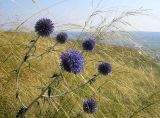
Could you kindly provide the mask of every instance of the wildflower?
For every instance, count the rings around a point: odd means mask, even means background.
[[[51,20],[46,18],[41,18],[43,19],[38,20],[35,25],[35,32],[37,32],[37,34],[43,37],[48,36],[52,33],[54,29],[54,25]]]
[[[71,73],[77,74],[81,72],[82,70],[83,72],[84,64],[85,62],[83,57],[81,53],[79,51],[73,50],[69,50],[67,51],[62,53],[61,58],[61,65],[64,70],[68,72],[73,72]]]
[[[111,71],[111,65],[109,63],[103,62],[100,64],[99,64],[98,68],[98,72],[104,75],[108,75]]]
[[[97,109],[97,105],[96,100],[92,99],[93,98],[89,98],[85,100],[83,104],[83,108],[84,112],[89,113],[95,113]]]
[[[83,50],[89,51],[93,51],[95,48],[95,41],[93,39],[89,38],[87,39],[85,39],[82,44]]]
[[[57,34],[56,39],[56,41],[60,43],[60,44],[64,44],[67,40],[68,36],[65,32],[59,32],[61,33]]]

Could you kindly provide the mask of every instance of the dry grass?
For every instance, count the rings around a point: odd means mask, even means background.
[[[97,71],[97,66],[99,63],[99,61],[105,61],[109,62],[112,66],[113,70],[111,74],[107,77],[99,76],[94,84],[84,87],[84,88],[60,97],[48,99],[41,99],[26,114],[27,118],[36,117],[44,117],[49,118],[53,117],[60,118],[67,118],[78,117],[78,113],[82,115],[79,117],[86,118],[90,117],[93,118],[101,118],[105,117],[112,118],[129,118],[135,112],[134,118],[160,118],[160,102],[159,104],[160,97],[160,77],[160,67],[155,63],[153,59],[144,55],[139,54],[137,50],[118,46],[106,45],[101,44],[97,44],[97,47],[95,51],[91,53],[83,53],[86,61],[85,68],[84,72],[78,75],[75,75],[64,72],[63,75],[63,79],[59,83],[52,87],[52,96],[59,94],[72,89],[85,82],[94,75]],[[10,117],[8,118],[15,117],[17,111],[20,109],[21,105],[16,99],[15,96],[16,87],[15,72],[12,70],[15,70],[20,62],[25,52],[24,50],[29,41],[35,39],[34,35],[26,33],[22,33],[0,32],[0,39],[1,42],[0,47],[0,94],[0,117]],[[20,76],[20,95],[23,101],[27,106],[40,92],[43,87],[47,86],[51,79],[52,74],[56,72],[58,73],[62,71],[59,66],[59,60],[61,52],[67,49],[76,49],[81,50],[81,41],[70,41],[64,45],[57,45],[55,49],[58,50],[44,56],[43,58],[40,58],[29,60],[29,63],[24,64],[23,69]],[[96,114],[90,115],[83,113],[82,108],[83,100],[89,97],[94,97],[98,102],[98,110]],[[41,38],[38,42],[36,50],[34,54],[38,55],[45,51],[49,46],[54,45],[55,41],[52,39],[43,39]]]

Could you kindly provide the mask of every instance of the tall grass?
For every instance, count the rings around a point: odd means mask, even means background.
[[[112,64],[113,70],[112,74],[108,77],[104,77],[102,76],[98,77],[96,82],[91,85],[85,87],[77,90],[66,95],[48,99],[49,98],[43,98],[39,100],[37,104],[26,113],[27,117],[76,117],[79,113],[83,115],[80,117],[122,117],[129,117],[135,112],[140,109],[149,105],[149,107],[136,114],[135,117],[159,117],[159,106],[158,102],[159,98],[159,66],[155,63],[153,59],[140,54],[134,49],[124,48],[124,47],[108,45],[98,44],[95,52],[91,53],[83,53],[86,61],[85,70],[83,74],[77,75],[70,74],[65,72],[63,75],[63,79],[56,86],[52,86],[52,92],[51,96],[58,95],[67,91],[69,91],[86,82],[91,76],[97,72],[97,65],[100,61],[104,60]],[[21,104],[16,100],[15,95],[16,86],[15,83],[15,74],[13,71],[19,63],[24,53],[24,49],[27,42],[36,37],[27,33],[1,33],[1,42],[3,42],[1,46],[1,106],[1,113],[0,113],[2,117],[15,117],[17,111],[21,108]],[[51,80],[52,74],[56,72],[61,72],[61,69],[59,67],[59,58],[60,52],[62,52],[68,48],[74,46],[75,41],[70,41],[65,45],[58,45],[55,50],[59,50],[60,51],[55,51],[46,55],[42,58],[38,58],[30,61],[30,67],[27,62],[24,66],[19,80],[20,86],[20,93],[22,100],[25,104],[29,104],[41,91]],[[98,109],[97,113],[93,115],[89,115],[82,112],[82,108],[83,100],[88,97],[92,97],[97,99],[98,103]],[[35,54],[37,55],[45,51],[47,46],[55,43],[54,40],[45,39],[39,41]],[[81,50],[80,46],[81,40],[75,44],[77,49]]]

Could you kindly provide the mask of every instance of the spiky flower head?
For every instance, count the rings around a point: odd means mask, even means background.
[[[61,44],[63,44],[67,41],[68,37],[68,36],[65,32],[62,32],[58,33],[56,37],[56,41]]]
[[[83,71],[84,65],[85,62],[83,57],[81,53],[79,51],[75,50],[67,50],[67,51],[62,53],[61,58],[61,63],[62,69],[63,69],[68,72],[70,72],[76,74],[77,74]]]
[[[85,100],[83,104],[83,108],[84,112],[89,113],[95,113],[97,109],[97,104],[95,99],[89,98]]]
[[[47,37],[48,36],[52,33],[54,29],[54,25],[50,19],[46,18],[41,18],[43,19],[38,20],[35,25],[35,32],[39,35],[43,37]]]
[[[99,64],[98,68],[98,72],[104,75],[108,75],[111,71],[112,69],[110,64],[105,62],[103,62]]]
[[[96,45],[95,46],[95,41],[94,40],[90,38],[86,38],[83,42],[82,44],[83,50],[89,51],[93,51],[94,50]]]

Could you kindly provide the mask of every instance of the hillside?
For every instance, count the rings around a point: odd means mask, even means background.
[[[136,50],[118,46],[98,44],[97,43],[95,51],[89,53],[87,52],[82,52],[86,62],[84,72],[80,74],[75,75],[65,72],[63,74],[63,79],[57,84],[52,86],[52,96],[71,90],[84,83],[95,74],[97,73],[97,67],[100,61],[106,61],[112,65],[112,73],[108,76],[98,76],[97,80],[92,84],[79,89],[73,92],[55,98],[45,99],[43,98],[39,100],[39,103],[34,105],[26,114],[27,118],[31,118],[35,117],[42,118],[71,118],[75,117],[84,118],[106,118],[128,118],[134,114],[133,118],[160,118],[160,66],[156,64],[154,60],[147,56],[141,54]],[[20,63],[24,55],[27,44],[32,40],[36,38],[34,35],[26,33],[22,33],[0,32],[0,94],[0,118],[11,118],[16,116],[16,112],[21,108],[21,105],[15,97],[16,87],[16,75],[14,71]],[[51,76],[55,73],[61,73],[60,62],[60,56],[62,52],[68,49],[74,49],[81,50],[81,41],[68,41],[67,44],[62,45],[58,44],[53,52],[51,52],[41,57],[30,59],[28,63],[25,63],[20,74],[20,95],[23,102],[27,105],[32,101],[51,80]],[[97,114],[88,114],[84,113],[82,108],[84,99],[91,97],[96,98],[98,105]],[[40,38],[36,47],[32,50],[33,57],[42,53],[50,46],[55,44],[54,39],[48,39]]]

